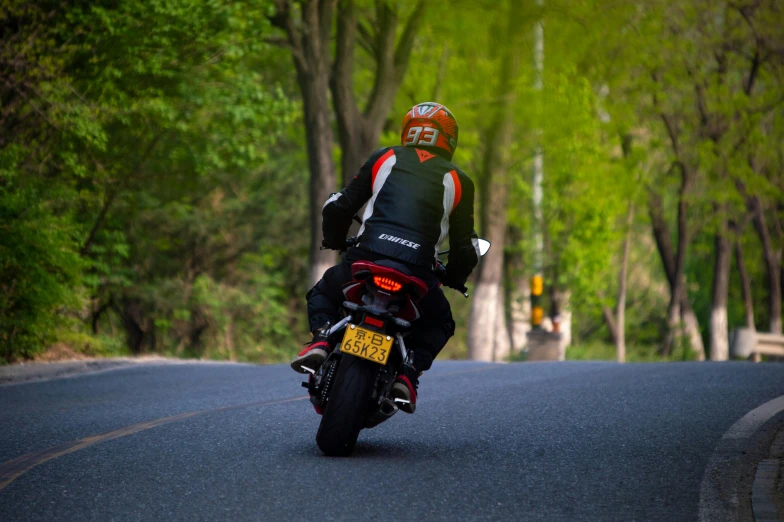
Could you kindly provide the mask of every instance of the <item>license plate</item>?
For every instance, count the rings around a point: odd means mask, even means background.
[[[341,351],[343,352],[381,364],[386,364],[394,341],[392,337],[356,326],[352,324],[346,326],[346,331],[341,346]]]

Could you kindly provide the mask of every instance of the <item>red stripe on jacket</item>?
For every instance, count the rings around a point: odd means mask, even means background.
[[[461,199],[462,193],[462,188],[457,171],[453,170],[449,172],[453,180],[455,191],[454,201],[452,211],[456,208],[459,203]]]
[[[373,166],[372,171],[372,186],[375,187],[375,180],[377,175],[380,168],[390,157],[394,156],[394,151],[395,150],[391,149],[383,155],[377,160]]]

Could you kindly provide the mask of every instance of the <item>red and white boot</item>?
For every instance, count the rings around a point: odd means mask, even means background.
[[[416,408],[418,380],[419,373],[413,366],[404,365],[402,370],[398,375],[393,385],[391,392],[391,397],[400,410],[406,413],[413,414]]]
[[[305,347],[290,363],[292,369],[299,373],[305,374],[308,373],[314,373],[326,359],[329,352],[329,344],[325,341],[314,342]]]
[[[332,348],[327,341],[327,337],[320,330],[315,336],[312,342],[307,345],[290,363],[291,366],[296,372],[304,374],[308,373],[313,374],[323,364]],[[329,323],[325,328],[329,329]]]

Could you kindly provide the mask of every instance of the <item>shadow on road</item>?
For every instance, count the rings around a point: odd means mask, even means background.
[[[420,462],[424,460],[438,460],[443,457],[443,453],[452,453],[452,448],[440,447],[430,441],[417,442],[409,440],[394,441],[384,440],[364,441],[360,438],[353,453],[349,458],[353,460],[392,460],[396,461],[413,460]],[[290,457],[297,459],[319,457],[326,458],[318,448],[313,438],[307,447],[300,448],[301,451],[291,451]],[[333,460],[345,460],[345,458],[336,458]]]

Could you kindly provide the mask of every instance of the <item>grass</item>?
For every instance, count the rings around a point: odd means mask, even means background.
[[[616,361],[616,347],[612,344],[601,342],[584,342],[566,347],[566,360],[573,361]],[[670,362],[692,360],[694,359],[690,352],[686,352],[681,349],[677,350],[667,358],[659,354],[659,345],[633,345],[627,347],[626,362],[634,363],[645,362]],[[526,360],[525,353],[510,356],[510,362],[520,362]]]
[[[694,358],[690,351],[681,348],[677,349],[668,357],[662,356],[659,352],[660,346],[656,345],[632,345],[626,347],[626,362],[668,362],[693,360]],[[566,351],[566,360],[601,360],[616,361],[616,349],[613,344],[597,342],[588,342],[569,346]]]

